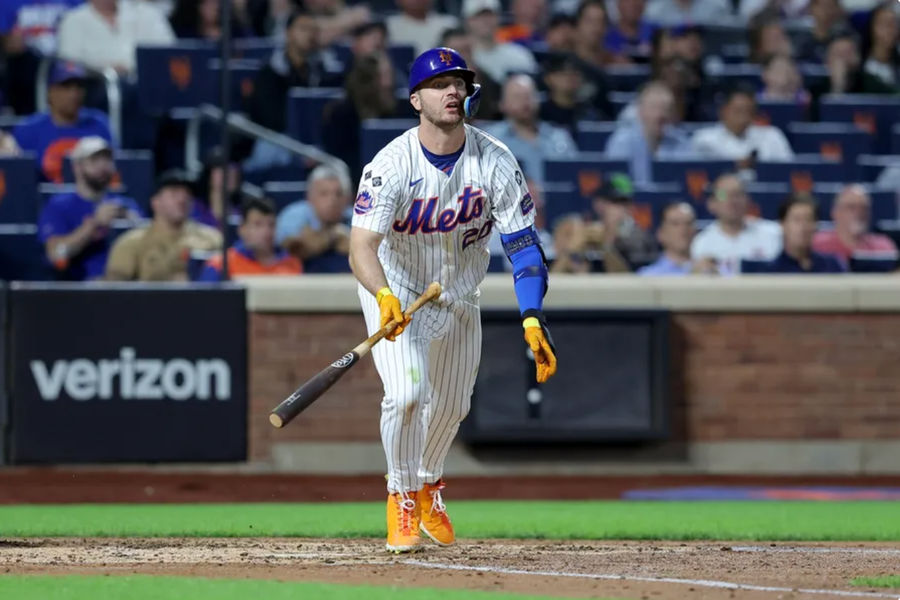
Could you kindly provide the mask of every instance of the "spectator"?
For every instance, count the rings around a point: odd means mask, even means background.
[[[390,41],[394,44],[413,45],[416,55],[436,46],[441,35],[445,30],[458,26],[458,20],[454,16],[432,12],[432,0],[396,0],[401,12],[387,18],[386,22]]]
[[[847,268],[850,259],[858,252],[870,254],[881,254],[887,256],[896,256],[897,248],[893,241],[885,235],[870,232],[871,208],[871,199],[865,188],[857,184],[844,186],[836,196],[831,212],[831,217],[834,224],[833,230],[817,232],[811,245],[816,252],[836,255]]]
[[[863,67],[865,74],[873,78],[885,86],[891,88],[900,94],[900,50],[898,50],[898,17],[891,4],[883,4],[871,13],[869,28],[869,47]]]
[[[355,28],[352,33],[351,50],[354,61],[358,59],[379,53],[387,52],[388,47],[387,40],[387,28],[383,21],[370,21]]]
[[[708,101],[703,85],[704,78],[699,62],[692,62],[677,55],[655,64],[652,71],[652,78],[666,85],[672,93],[674,102],[672,116],[672,122],[678,124],[685,122],[708,122],[715,119],[715,107]]]
[[[776,18],[767,18],[751,24],[748,30],[748,40],[750,48],[750,62],[761,64],[771,56],[778,55],[793,56],[793,46],[780,20]]]
[[[742,22],[752,23],[757,20],[764,19],[780,20],[784,19],[791,20],[800,19],[805,16],[808,8],[809,0],[735,0],[739,17]]]
[[[627,175],[613,173],[594,195],[592,202],[593,213],[600,227],[596,241],[603,251],[605,272],[630,272],[636,267],[652,262],[657,257],[657,248],[652,236],[638,225],[632,215],[633,184]]]
[[[797,57],[802,62],[824,63],[826,57],[827,47],[831,39],[838,34],[849,32],[850,27],[842,8],[838,0],[810,0],[809,11],[813,19],[812,29],[804,35],[798,44]]]
[[[803,80],[792,58],[787,55],[771,55],[764,61],[762,74],[763,88],[757,95],[758,101],[788,101],[806,107],[810,102],[810,93],[803,88]]]
[[[222,245],[222,236],[216,229],[192,221],[189,217],[191,206],[193,181],[185,172],[170,169],[158,178],[151,200],[153,219],[150,224],[133,230],[121,236],[112,247],[106,267],[106,279],[121,281],[186,281],[188,277],[188,264],[191,252],[198,251],[208,252],[220,249]]]
[[[609,157],[628,160],[631,176],[637,183],[653,182],[652,161],[657,158],[671,158],[682,157],[691,151],[690,139],[677,128],[671,125],[674,100],[672,93],[665,85],[659,82],[650,82],[643,87],[638,98],[638,119],[620,123],[607,142],[606,153]]]
[[[734,274],[740,271],[740,260],[773,260],[781,250],[781,228],[777,223],[749,216],[747,212],[749,199],[742,182],[737,174],[729,173],[718,176],[714,182],[707,206],[716,219],[696,236],[691,245],[691,256],[693,260],[713,260],[720,274]]]
[[[588,233],[588,226],[580,215],[567,215],[556,222],[553,231],[553,247],[555,258],[549,269],[551,273],[585,274],[595,269],[592,259],[595,254],[589,250]]]
[[[632,60],[647,61],[650,55],[654,27],[643,18],[647,0],[617,0],[618,14],[618,21],[609,27],[605,37],[604,44],[606,50],[617,56]]]
[[[345,84],[346,98],[326,106],[323,112],[323,144],[326,151],[344,161],[348,166],[352,180],[358,181],[361,174],[360,149],[360,126],[364,119],[396,117],[397,105],[395,91],[394,69],[390,60],[386,54],[378,53],[357,59],[347,77]]]
[[[559,54],[552,54],[543,65],[544,81],[547,88],[547,98],[540,106],[540,119],[549,123],[565,127],[570,133],[574,134],[577,122],[581,120],[600,120],[600,116],[595,108],[589,103],[580,99],[578,95],[582,82],[582,73],[578,67],[576,59],[571,55]]]
[[[687,23],[699,25],[717,25],[733,23],[735,19],[726,0],[657,0],[649,4],[645,16],[647,21],[658,26],[671,27]]]
[[[34,113],[36,108],[34,94],[36,79],[40,57],[55,55],[57,46],[57,26],[62,16],[67,10],[80,4],[84,0],[4,0],[0,6],[0,55],[5,55],[8,99],[15,113],[20,115]]]
[[[463,28],[459,27],[446,30],[442,36],[441,45],[456,50],[463,58],[470,69],[476,73],[476,80],[481,86],[481,96],[477,118],[483,120],[498,120],[502,118],[500,107],[501,85],[478,67],[474,59],[474,42],[471,35]]]
[[[782,226],[783,236],[783,250],[774,260],[765,266],[763,270],[770,273],[840,273],[846,270],[834,255],[824,254],[813,251],[813,237],[816,231],[817,223],[816,213],[817,205],[814,199],[807,195],[792,195],[779,207],[779,220]]]
[[[496,38],[499,21],[499,14],[501,9],[499,0],[464,0],[462,13],[466,23],[466,29],[471,34],[473,42],[473,57],[479,70],[495,81],[505,81],[509,75],[520,73],[536,74],[537,65],[531,52],[521,45],[510,43],[497,43]]]
[[[123,75],[133,75],[136,65],[136,46],[141,45],[167,45],[176,40],[168,21],[156,6],[133,0],[88,0],[84,4],[68,12],[59,24],[59,54],[62,58],[77,61],[97,70],[111,67]]]
[[[765,161],[788,161],[794,158],[794,154],[784,134],[774,126],[753,124],[757,108],[754,94],[748,90],[737,88],[728,93],[719,112],[720,121],[717,125],[697,130],[694,134],[692,140],[694,148],[700,155],[712,159],[737,160],[742,168],[751,166],[754,160]]]
[[[349,199],[349,182],[344,174],[329,167],[320,166],[313,170],[307,180],[307,199],[291,204],[284,208],[278,217],[276,227],[276,242],[303,262],[305,273],[350,272],[348,257],[351,209]]]
[[[21,150],[34,153],[42,179],[56,183],[63,183],[63,160],[81,137],[95,135],[112,142],[107,116],[100,111],[83,107],[85,92],[84,80],[86,72],[72,63],[57,62],[51,70],[47,98],[49,112],[35,114],[14,128],[12,133]]]
[[[178,38],[199,39],[218,41],[221,37],[220,0],[177,0],[169,20],[174,33]],[[236,11],[232,11],[231,30],[233,37],[242,37],[246,33]]]
[[[110,193],[110,185],[116,172],[111,149],[107,141],[99,136],[91,136],[80,139],[70,154],[75,180],[75,191],[54,195],[41,212],[38,225],[38,235],[45,248],[47,259],[57,268],[61,279],[78,281],[99,278],[103,276],[113,236],[112,223],[117,219],[128,219],[130,226],[144,215],[134,200]]]
[[[529,47],[534,43],[542,41],[543,37],[542,33],[547,23],[547,0],[512,0],[510,8],[512,23],[498,28],[496,39],[498,43],[516,43]]]
[[[346,7],[344,0],[304,0],[303,5],[306,10],[316,18],[319,30],[319,42],[322,48],[326,48],[348,36],[354,29],[372,20],[372,12],[366,3],[361,3]]]
[[[245,12],[249,26],[256,37],[266,37],[283,42],[287,22],[295,10],[300,9],[303,3],[299,0],[247,0]]]
[[[595,72],[599,78],[603,69],[611,64],[624,62],[621,58],[617,57],[606,49],[603,42],[606,38],[608,30],[608,17],[606,7],[602,0],[583,0],[579,5],[575,17],[574,48],[576,56],[583,62],[583,69],[590,69],[592,73],[586,73],[586,79],[590,79]]]
[[[12,157],[21,155],[22,151],[15,139],[12,135],[0,129],[0,157]]]
[[[644,276],[686,275],[696,273],[715,273],[715,263],[710,259],[692,260],[690,254],[691,243],[696,234],[696,218],[694,209],[690,204],[682,201],[670,202],[663,208],[660,225],[657,230],[657,239],[664,251],[655,262],[638,269],[637,274]]]
[[[549,52],[563,53],[574,53],[575,49],[574,37],[575,35],[575,22],[574,18],[566,14],[556,14],[551,18],[546,31],[544,40],[546,47]]]
[[[243,181],[243,175],[239,164],[233,156],[226,158],[221,148],[217,147],[210,151],[204,162],[203,168],[195,189],[196,197],[193,202],[190,217],[194,221],[219,229],[223,219],[234,214],[239,208],[242,198],[240,191]]]
[[[275,236],[276,208],[269,199],[246,198],[241,207],[241,223],[238,229],[239,240],[228,251],[229,276],[256,275],[298,275],[302,273],[302,265],[298,259],[275,246]],[[223,262],[221,254],[217,254],[207,262],[198,279],[200,281],[214,282],[222,279]]]
[[[286,108],[289,89],[293,87],[326,87],[335,83],[330,79],[324,67],[319,47],[319,38],[317,21],[308,13],[295,11],[288,20],[284,47],[276,50],[268,62],[257,75],[249,102],[248,112],[251,119],[263,126],[279,132],[284,131],[286,124]]]
[[[523,165],[527,175],[542,185],[544,181],[544,160],[555,158],[571,158],[577,153],[577,148],[570,134],[564,129],[539,120],[538,116],[539,108],[538,97],[534,82],[528,75],[514,75],[507,80],[503,87],[501,109],[505,117],[504,121],[489,126],[485,130],[507,145],[514,155]]]

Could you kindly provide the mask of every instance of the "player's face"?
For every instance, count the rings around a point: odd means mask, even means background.
[[[451,75],[442,75],[428,80],[418,89],[411,99],[413,105],[421,114],[422,118],[435,125],[442,128],[455,127],[463,122],[464,114],[463,102],[467,94],[465,80],[459,76]]]
[[[240,237],[244,244],[252,251],[265,253],[271,252],[274,246],[275,232],[275,216],[270,214],[266,214],[257,210],[250,210],[240,228]]]

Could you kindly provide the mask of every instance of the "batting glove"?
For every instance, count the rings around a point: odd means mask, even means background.
[[[380,309],[381,317],[380,326],[383,327],[392,322],[396,322],[400,324],[389,334],[385,336],[386,340],[395,341],[396,337],[402,333],[411,320],[411,318],[405,317],[399,300],[391,291],[388,287],[384,287],[375,295]]]
[[[524,337],[534,356],[537,370],[537,383],[544,383],[556,372],[557,366],[556,351],[543,314],[538,311],[527,311],[528,316],[523,321]]]

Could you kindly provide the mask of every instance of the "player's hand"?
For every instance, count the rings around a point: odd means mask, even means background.
[[[545,383],[557,370],[557,360],[555,354],[555,348],[545,323],[534,316],[526,318],[523,322],[525,340],[534,355],[537,372],[537,383]]]
[[[402,333],[406,327],[411,322],[411,318],[405,317],[401,308],[399,299],[391,292],[389,288],[382,288],[376,296],[379,305],[381,316],[380,326],[382,327],[394,321],[401,323],[390,333],[384,337],[390,341],[395,341],[396,337]]]

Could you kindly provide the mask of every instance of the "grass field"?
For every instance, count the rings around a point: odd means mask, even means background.
[[[882,588],[900,589],[900,575],[890,575],[888,576],[862,577],[854,578],[851,582],[852,585],[861,587]]]
[[[896,502],[727,502],[462,501],[450,503],[454,522],[461,535],[468,538],[558,539],[842,541],[900,541],[900,511]],[[0,506],[0,535],[19,537],[83,536],[94,537],[195,537],[295,536],[306,537],[381,537],[384,529],[384,503],[317,504],[268,504],[24,505]]]

